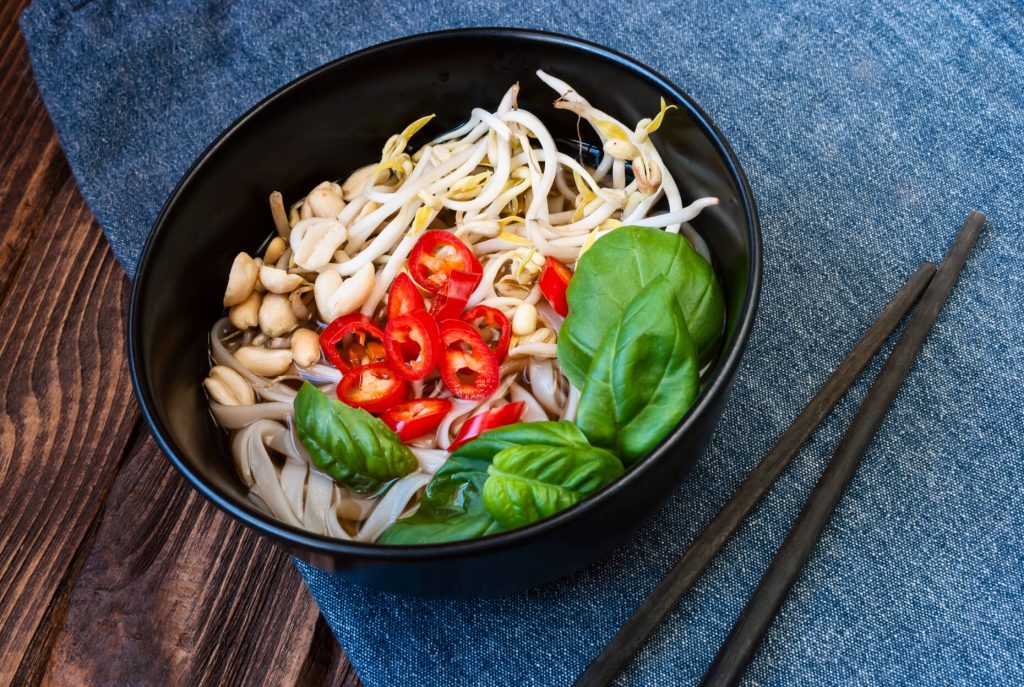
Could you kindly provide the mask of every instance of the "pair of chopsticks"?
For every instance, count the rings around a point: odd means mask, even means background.
[[[918,306],[869,391],[816,486],[704,676],[702,685],[734,685],[739,681],[830,518],[846,486],[859,465],[950,292],[986,220],[982,213],[970,212],[938,270],[927,260],[918,268],[871,325],[844,360],[724,506],[573,685],[576,687],[610,684],[690,588],[740,524],[745,519],[920,297]]]

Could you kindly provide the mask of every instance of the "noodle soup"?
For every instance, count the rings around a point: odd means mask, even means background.
[[[703,242],[687,223],[718,200],[704,197],[685,204],[651,137],[672,110],[663,102],[655,116],[629,126],[593,107],[567,83],[540,71],[537,76],[558,95],[553,107],[572,111],[593,128],[600,142],[600,162],[584,166],[579,150],[561,151],[538,115],[517,107],[518,83],[510,88],[495,110],[473,108],[465,125],[418,148],[409,144],[431,117],[421,117],[385,142],[380,158],[337,182],[325,181],[288,206],[278,192],[270,195],[270,215],[277,234],[256,254],[239,253],[229,271],[224,300],[227,313],[210,331],[211,370],[204,383],[215,421],[228,432],[236,470],[256,505],[285,523],[336,538],[386,544],[428,543],[476,537],[524,526],[564,509],[602,488],[650,450],[681,419],[700,391],[700,378],[717,351],[724,323],[723,297]]]

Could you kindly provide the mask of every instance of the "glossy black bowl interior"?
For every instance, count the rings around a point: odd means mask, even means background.
[[[464,30],[410,37],[350,55],[304,76],[266,99],[221,135],[179,183],[155,225],[139,267],[130,310],[129,343],[133,380],[143,411],[161,447],[188,480],[219,507],[282,544],[303,559],[377,588],[418,594],[475,595],[522,589],[576,570],[622,542],[652,513],[688,470],[711,435],[751,329],[760,283],[760,237],[753,200],[739,165],[714,125],[682,91],[645,67],[599,46],[549,34],[507,30]],[[273,230],[266,196],[276,188],[291,202],[323,179],[333,179],[378,158],[385,139],[427,112],[438,116],[415,140],[422,142],[464,121],[471,107],[495,108],[507,87],[520,81],[519,105],[538,114],[556,137],[575,138],[576,116],[550,107],[555,95],[533,75],[538,67],[567,80],[598,107],[629,123],[657,112],[660,96],[677,105],[654,139],[687,200],[706,195],[719,196],[721,204],[704,212],[694,223],[709,244],[726,293],[728,312],[725,344],[715,372],[696,406],[660,447],[607,489],[573,508],[531,527],[479,540],[428,546],[391,547],[341,542],[294,529],[258,511],[246,500],[244,487],[235,474],[222,433],[212,424],[200,383],[207,369],[207,332],[222,312],[221,299],[231,260],[240,251],[255,251]]]

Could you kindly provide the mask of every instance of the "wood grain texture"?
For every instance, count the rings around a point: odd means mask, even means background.
[[[41,228],[45,209],[70,173],[32,78],[25,44],[17,30],[16,19],[26,0],[0,4],[0,216],[3,229],[0,239],[0,298],[6,292],[32,238]]]
[[[72,593],[67,619],[55,646],[43,684],[63,687],[115,684],[162,685],[264,685],[271,675],[273,684],[322,684],[331,663],[323,660],[325,638],[317,624],[319,613],[288,555],[213,508],[175,473],[147,433],[142,433],[114,484],[93,548]]]
[[[123,341],[125,281],[68,177],[43,215],[43,223],[62,229],[37,232],[28,243],[0,309],[0,319],[8,328],[0,344],[0,390],[0,513],[4,513],[0,534],[0,626],[6,651],[0,659],[0,683],[12,681],[23,653],[32,647],[43,618],[51,617],[51,602],[104,501],[138,414],[130,393]]]
[[[36,88],[16,20],[27,0],[0,4],[0,320],[6,324],[0,347],[0,569],[0,685],[145,685],[267,684],[355,686],[359,684],[286,554],[207,505],[177,475],[156,448],[140,420],[128,377],[124,333],[128,284],[76,187]]]

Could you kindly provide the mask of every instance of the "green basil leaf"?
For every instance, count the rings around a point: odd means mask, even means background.
[[[482,536],[503,530],[484,506],[481,494],[488,476],[487,471],[495,455],[505,448],[526,445],[576,447],[590,449],[586,437],[575,424],[568,422],[534,422],[513,424],[491,430],[458,448],[428,483],[419,508],[411,515],[397,520],[377,541],[383,544],[419,544],[452,541]]]
[[[558,446],[575,446],[588,447],[589,443],[584,433],[573,423],[565,421],[539,421],[535,422],[511,424],[485,432],[475,439],[456,449],[452,456],[461,456],[470,457],[490,462],[499,451],[512,446],[533,445]]]
[[[591,447],[527,445],[509,447],[499,451],[488,468],[488,476],[482,491],[483,504],[499,525],[507,529],[523,526],[552,515],[576,503],[622,474],[623,467],[619,459],[606,450]]]
[[[565,320],[558,336],[558,357],[562,370],[573,385],[582,390],[592,360],[609,329],[619,322],[627,307],[644,287],[660,276],[666,278],[673,289],[697,350],[698,359],[702,366],[715,355],[724,328],[724,297],[712,266],[690,246],[685,237],[654,228],[627,226],[617,228],[600,238],[581,258],[568,288],[569,315]]]
[[[329,399],[323,392],[307,382],[303,384],[294,401],[294,413],[296,430],[300,440],[309,453],[315,466],[349,488],[362,493],[374,491],[388,482],[413,472],[419,466],[416,457],[384,423],[363,410],[350,407],[336,400]]]
[[[699,369],[695,346],[671,285],[664,277],[652,281],[631,302],[618,326],[610,329],[602,341],[587,375],[578,407],[576,421],[592,444],[613,451],[628,465],[643,457],[678,423],[697,397],[700,388]]]
[[[418,509],[411,515],[398,520],[382,534],[377,543],[394,545],[436,543],[479,537],[496,532],[501,529],[483,505],[481,495],[490,461],[465,456],[453,455],[439,469],[427,486]]]

